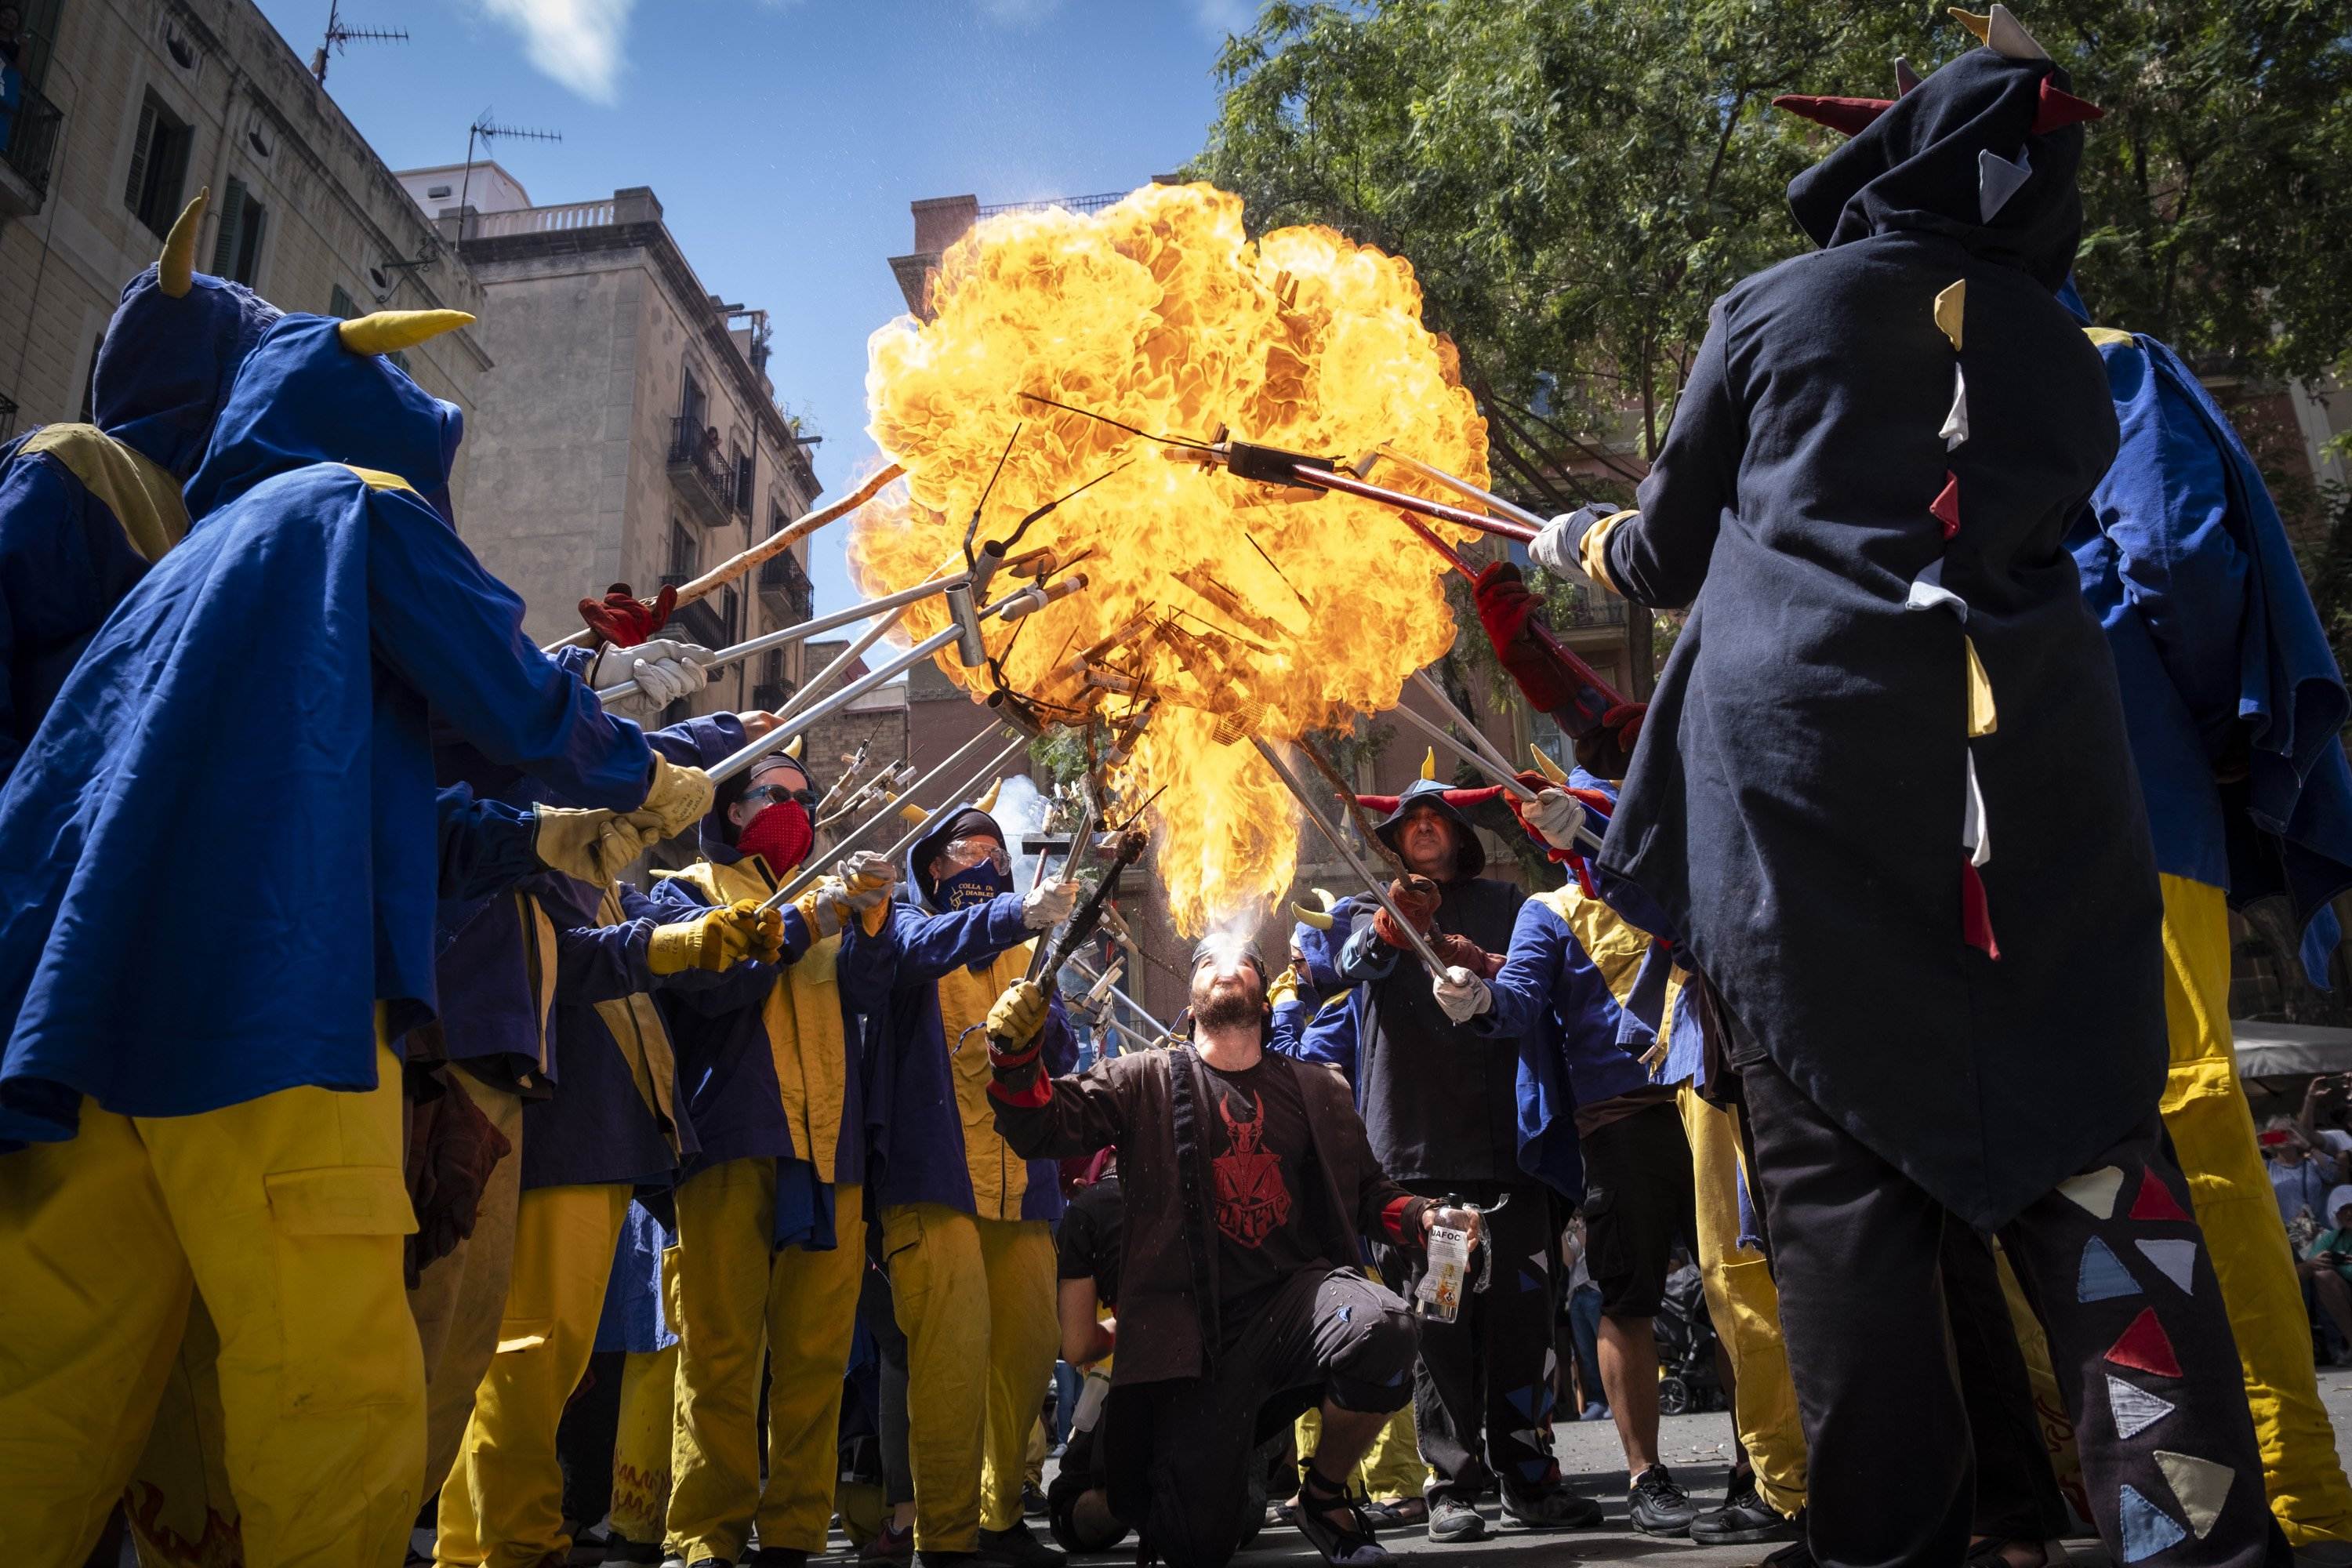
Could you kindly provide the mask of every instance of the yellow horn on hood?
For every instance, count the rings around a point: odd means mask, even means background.
[[[929,814],[914,802],[909,801],[898,806],[898,814],[901,819],[908,822],[910,826],[919,825],[925,821]]]
[[[1302,921],[1318,930],[1328,931],[1332,929],[1335,918],[1332,912],[1335,901],[1332,894],[1320,887],[1310,889],[1318,906],[1311,908],[1305,904],[1294,902],[1292,906],[1294,911]]]
[[[157,263],[159,289],[169,298],[184,298],[192,289],[196,242],[209,193],[205,186],[190,201],[170,230]]]
[[[805,733],[796,736],[782,748],[782,754],[796,763],[801,761],[803,755]]]
[[[1436,777],[1436,762],[1433,746],[1427,749],[1420,771],[1420,778],[1426,781],[1433,781]]]
[[[975,809],[984,813],[992,812],[1000,793],[1003,781],[1003,777],[999,777],[981,798],[975,802]]]
[[[467,312],[446,310],[380,311],[341,321],[337,332],[344,347],[353,353],[374,355],[413,347],[440,334],[472,324],[477,318]]]
[[[1565,784],[1568,781],[1568,774],[1549,754],[1531,742],[1530,750],[1538,771],[1552,784]]]

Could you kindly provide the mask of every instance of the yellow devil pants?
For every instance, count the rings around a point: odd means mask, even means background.
[[[2162,878],[2170,1067],[2161,1110],[2209,1247],[2239,1351],[2273,1512],[2292,1544],[2352,1538],[2352,1493],[2337,1458],[2334,1432],[2317,1395],[2308,1326],[2298,1279],[2259,1151],[2250,1110],[2237,1077],[2227,1006],[2231,951],[2225,900],[2221,889],[2168,875]]]
[[[426,1266],[409,1299],[425,1356],[426,1395],[425,1489],[441,1487],[456,1458],[480,1386],[499,1341],[514,1253],[520,1177],[523,1100],[514,1090],[491,1086],[461,1068],[451,1068],[447,1075],[509,1142],[511,1152],[493,1167],[484,1186],[473,1231],[448,1254]]]
[[[1349,1486],[1374,1502],[1391,1502],[1422,1496],[1430,1471],[1419,1454],[1411,1404],[1392,1414],[1348,1479]],[[1295,1427],[1295,1442],[1301,1463],[1312,1458],[1320,1443],[1320,1406],[1300,1415]]]
[[[1686,1082],[1677,1089],[1677,1101],[1694,1163],[1698,1262],[1710,1317],[1732,1365],[1736,1384],[1735,1420],[1764,1501],[1784,1515],[1793,1515],[1805,1500],[1807,1452],[1780,1325],[1778,1294],[1765,1258],[1738,1243],[1738,1190],[1741,1167],[1740,1140],[1733,1111],[1706,1102]]]
[[[685,1561],[740,1559],[755,1521],[761,1546],[824,1552],[838,1473],[838,1416],[865,1262],[863,1188],[852,1184],[835,1187],[836,1247],[824,1251],[774,1247],[775,1161],[741,1158],[697,1173],[677,1189],[677,1246],[671,1252],[680,1313],[677,1398],[666,1535]],[[769,1361],[767,1478],[761,1484],[756,1423],[762,1351]]]
[[[883,1211],[885,1259],[889,1269],[896,1320],[908,1341],[908,1446],[917,1503],[916,1546],[922,1552],[973,1552],[979,1529],[1003,1530],[1020,1522],[1026,1436],[1057,1353],[1056,1270],[1051,1228],[1046,1222],[983,1220],[940,1204],[892,1205]]]
[[[129,1119],[84,1102],[78,1137],[0,1156],[0,1504],[16,1559],[33,1568],[72,1568],[86,1558],[139,1456],[181,1347],[193,1298],[201,1296],[216,1335],[223,1465],[241,1521],[243,1560],[250,1568],[341,1564],[389,1568],[400,1563],[418,1499],[424,1445],[422,1360],[403,1290],[403,1237],[415,1227],[403,1178],[400,1064],[389,1050],[378,1050],[379,1088],[361,1094],[298,1088],[201,1115]]]
[[[667,1503],[671,1493],[677,1345],[658,1352],[629,1353],[624,1358],[610,1507],[611,1527],[615,1537],[635,1543],[657,1544],[665,1541]]]
[[[506,1307],[494,1354],[476,1396],[456,1462],[441,1491],[435,1556],[437,1563],[528,1568],[551,1556],[560,1562],[571,1544],[562,1520],[562,1476],[555,1441],[562,1413],[589,1364],[617,1241],[632,1194],[625,1184],[595,1184],[538,1188],[520,1194]]]

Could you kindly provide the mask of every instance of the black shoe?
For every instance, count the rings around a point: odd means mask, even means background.
[[[694,1559],[688,1568],[735,1568],[730,1561],[712,1557]]]
[[[992,1531],[983,1528],[979,1531],[977,1556],[991,1568],[1066,1568],[1067,1561],[1066,1554],[1038,1540],[1022,1521],[1003,1531]]]
[[[1804,1532],[1795,1520],[1781,1516],[1760,1498],[1751,1475],[1735,1479],[1721,1507],[1697,1515],[1689,1525],[1689,1537],[1694,1542],[1708,1545],[1738,1544],[1801,1541]]]
[[[1558,1482],[1523,1493],[1507,1486],[1502,1489],[1501,1510],[1504,1520],[1522,1529],[1544,1530],[1592,1528],[1603,1523],[1603,1510],[1596,1500],[1580,1495]]]
[[[1654,1464],[1633,1479],[1629,1497],[1629,1521],[1634,1529],[1647,1534],[1664,1537],[1686,1536],[1698,1510],[1663,1464]]]
[[[1472,1505],[1452,1498],[1441,1498],[1430,1502],[1426,1533],[1429,1540],[1443,1543],[1456,1543],[1477,1541],[1486,1538],[1487,1528],[1484,1518]]]
[[[1303,1481],[1296,1503],[1294,1523],[1333,1568],[1368,1568],[1389,1562],[1389,1552],[1373,1539],[1373,1531],[1356,1500],[1310,1470]]]
[[[637,1542],[614,1533],[607,1538],[604,1560],[608,1564],[659,1564],[663,1556],[660,1542]]]
[[[1035,1486],[1024,1483],[1022,1495],[1022,1505],[1024,1518],[1045,1518],[1049,1511],[1049,1506],[1045,1494]]]
[[[1790,1521],[1798,1532],[1791,1542],[1767,1555],[1763,1560],[1763,1568],[1817,1568],[1804,1532],[1801,1513]]]
[[[1420,1497],[1410,1497],[1391,1501],[1370,1501],[1364,1505],[1365,1515],[1376,1531],[1404,1528],[1426,1524],[1430,1511],[1427,1503]]]

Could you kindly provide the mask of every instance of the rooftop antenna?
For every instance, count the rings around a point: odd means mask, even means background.
[[[322,43],[312,58],[310,69],[318,84],[323,88],[327,77],[330,55],[341,53],[350,41],[406,42],[410,39],[407,30],[400,28],[353,27],[340,22],[339,0],[330,0],[330,14]]]
[[[501,125],[490,117],[490,110],[487,108],[474,117],[474,123],[466,128],[466,177],[457,184],[457,207],[460,214],[465,211],[467,193],[474,186],[474,143],[478,141],[485,146],[502,136],[510,136],[525,142],[562,142],[564,134],[560,131],[534,131],[521,125]],[[466,222],[462,215],[457,221]]]

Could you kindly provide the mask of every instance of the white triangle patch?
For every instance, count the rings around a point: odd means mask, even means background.
[[[1968,439],[1969,432],[1966,386],[1961,366],[1956,362],[1954,365],[1955,383],[1951,405],[1939,433],[1946,440],[1948,451],[1955,448]]]
[[[2030,177],[2032,172],[2029,159],[2022,149],[2014,163],[1986,149],[1979,151],[1979,188],[1980,221],[1989,224]]]
[[[1989,824],[1971,749],[1963,748],[1966,769],[1964,808],[1960,846],[1970,852],[1970,864],[1979,868],[1990,862],[1990,855]]]
[[[2174,1452],[2159,1450],[2153,1456],[2171,1487],[2194,1535],[2201,1540],[2216,1522],[2233,1484],[2236,1472],[2221,1463]]]
[[[2172,1413],[2175,1407],[2171,1403],[2108,1373],[2106,1379],[2110,1413],[2118,1436],[2128,1439]]]
[[[2135,1245],[2168,1279],[2185,1293],[2190,1291],[2197,1243],[2185,1239],[2138,1240]]]
[[[2119,1167],[2105,1166],[2069,1178],[2057,1185],[2059,1193],[2095,1217],[2104,1220],[2111,1217],[2123,1179],[2123,1173]]]
[[[1538,1276],[1548,1277],[1550,1270],[1549,1254],[1543,1248],[1528,1255],[1528,1259]]]
[[[2049,56],[2008,7],[1997,1],[1990,9],[1987,45],[2000,54],[2011,59],[2049,59]]]
[[[1929,573],[1924,572],[1910,583],[1906,595],[1906,608],[1916,610],[1937,608],[1948,608],[1965,624],[1969,607],[1961,597],[1941,585],[1940,582],[1929,581]],[[1941,566],[1940,559],[1931,565]]]

